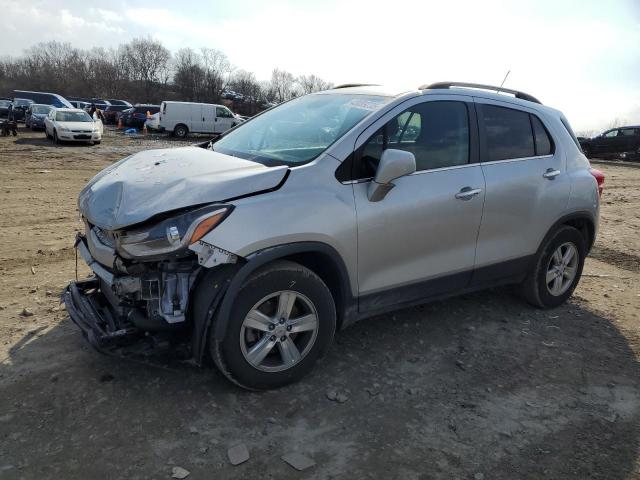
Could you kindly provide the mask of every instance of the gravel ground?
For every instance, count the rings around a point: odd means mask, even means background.
[[[141,149],[180,146],[180,142],[159,137],[129,138],[109,132],[100,146],[52,145],[42,134],[20,130],[18,138],[0,138],[0,224],[4,237],[0,252],[0,479],[91,478],[161,479],[190,472],[189,479],[387,478],[412,479],[640,479],[640,286],[640,169],[597,165],[607,176],[599,239],[585,267],[585,274],[571,301],[559,309],[541,312],[522,303],[506,288],[472,294],[367,320],[339,333],[329,355],[299,384],[267,393],[248,393],[231,386],[214,370],[177,365],[161,368],[104,357],[90,350],[58,302],[58,293],[76,273],[72,241],[79,224],[75,200],[80,189],[92,175],[115,160]],[[280,457],[297,453],[316,463],[301,473]],[[244,444],[251,458],[233,467],[226,451]],[[242,446],[233,450],[236,456],[244,454]],[[80,276],[88,273],[80,264]]]

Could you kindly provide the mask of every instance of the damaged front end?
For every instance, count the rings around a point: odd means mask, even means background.
[[[95,274],[86,280],[71,282],[63,293],[62,297],[72,321],[78,325],[91,345],[100,352],[119,356],[134,354],[150,355],[171,350],[186,358],[190,356],[192,322],[189,317],[190,301],[195,283],[204,269],[226,263],[234,263],[238,260],[234,255],[202,242],[201,238],[223,220],[233,208],[227,205],[212,205],[155,219],[142,225],[116,231],[105,230],[85,220],[85,233],[77,235],[75,246],[78,253]]]

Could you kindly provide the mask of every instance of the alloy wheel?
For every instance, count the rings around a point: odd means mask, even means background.
[[[240,345],[242,353],[249,364],[259,370],[267,372],[276,372],[286,370],[298,364],[307,354],[313,346],[317,337],[319,324],[317,311],[314,305],[304,294],[290,290],[285,290],[272,293],[258,301],[245,316],[240,333]]]
[[[565,293],[571,286],[576,276],[578,268],[579,253],[575,245],[569,241],[559,246],[554,252],[549,261],[545,278],[547,289],[552,296],[559,296]]]

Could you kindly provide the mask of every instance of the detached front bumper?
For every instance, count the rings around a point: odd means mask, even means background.
[[[86,280],[71,282],[62,293],[62,300],[71,319],[80,329],[87,341],[98,351],[106,354],[113,353],[122,346],[140,337],[140,332],[136,327],[119,328],[116,324],[105,297],[100,290],[100,284],[97,276]]]

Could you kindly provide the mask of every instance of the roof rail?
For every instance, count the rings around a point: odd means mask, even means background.
[[[347,84],[343,84],[336,86],[332,87],[332,89],[338,89],[354,87],[378,86],[380,86],[377,84],[357,83],[345,83]]]
[[[538,99],[526,93],[519,91],[506,88],[488,85],[462,82],[438,82],[427,85],[426,84],[419,87],[420,90],[429,89],[448,89],[452,87],[462,87],[494,91],[498,93],[503,92],[513,94],[517,98],[540,104],[542,104]]]

